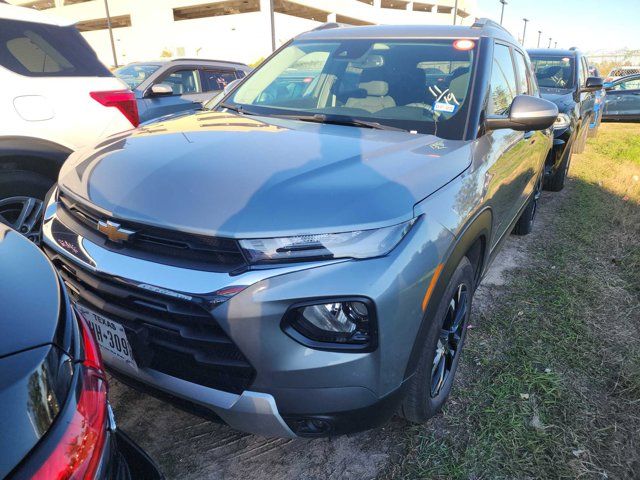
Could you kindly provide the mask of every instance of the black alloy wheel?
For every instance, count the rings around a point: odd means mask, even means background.
[[[0,199],[0,222],[4,223],[34,242],[39,244],[41,233],[41,227],[42,213],[44,205],[43,201],[37,198],[22,196],[18,196]]]
[[[431,398],[435,398],[439,396],[443,386],[447,383],[455,365],[462,346],[462,336],[466,327],[465,323],[468,303],[467,297],[469,294],[466,284],[459,284],[453,296],[450,300],[435,351],[431,373],[431,388],[430,392]]]

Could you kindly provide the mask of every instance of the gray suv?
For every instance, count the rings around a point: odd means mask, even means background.
[[[552,143],[550,128],[558,115],[557,106],[539,97],[527,54],[507,32],[493,22],[481,21],[472,26],[388,26],[320,28],[292,39],[226,95],[212,110],[168,120],[112,137],[90,150],[72,154],[46,204],[42,245],[72,293],[77,310],[92,325],[107,365],[126,382],[174,401],[204,416],[219,416],[233,428],[268,436],[325,436],[357,431],[380,425],[398,411],[410,421],[423,422],[436,413],[449,394],[465,337],[473,292],[508,233],[526,234],[531,230],[541,187],[544,161]]]
[[[243,77],[252,70],[243,63],[213,60],[184,58],[161,62],[137,62],[126,65],[115,70],[114,74],[131,88],[136,98],[140,122],[145,123],[165,116],[183,112],[191,112],[202,108],[202,104],[213,98],[232,82]]]

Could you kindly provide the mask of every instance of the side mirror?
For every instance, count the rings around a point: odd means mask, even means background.
[[[224,88],[223,91],[223,95],[227,96],[226,95],[243,79],[235,79],[227,84]]]
[[[604,84],[602,77],[588,77],[585,82],[585,86],[581,88],[581,92],[592,92],[603,89]]]
[[[151,94],[155,96],[173,95],[173,90],[171,86],[167,84],[163,83],[158,83],[160,84],[156,84],[152,85],[151,90]]]
[[[519,131],[543,130],[552,126],[558,115],[558,109],[556,104],[542,98],[526,95],[517,95],[511,104],[509,116],[488,116],[485,120],[485,127],[487,130],[508,129]]]

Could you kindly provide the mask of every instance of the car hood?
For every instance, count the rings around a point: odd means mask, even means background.
[[[58,182],[62,191],[114,218],[197,233],[243,238],[302,233],[315,233],[380,227],[412,219],[414,204],[451,181],[470,165],[470,142],[443,140],[435,136],[396,131],[380,130],[215,112],[199,112],[142,127],[108,139],[94,148],[74,153],[62,169]]]
[[[543,98],[554,103],[558,106],[559,113],[566,113],[570,110],[574,108],[576,104],[575,100],[573,96],[573,91],[564,89],[555,89],[541,88],[540,91],[542,98]]]
[[[57,276],[52,266],[41,251],[31,242],[21,235],[0,223],[0,278],[7,280],[0,283],[0,304],[2,308],[0,315],[0,357],[55,341],[60,317],[61,291]]]

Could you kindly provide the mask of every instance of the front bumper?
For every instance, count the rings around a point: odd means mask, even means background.
[[[46,208],[43,230],[43,247],[53,261],[59,256],[84,271],[120,284],[135,291],[143,284],[148,291],[150,285],[158,295],[177,295],[185,297],[200,297],[233,285],[248,286],[229,300],[212,308],[211,315],[253,366],[257,372],[249,388],[237,393],[209,387],[146,367],[134,370],[123,364],[106,362],[112,370],[156,391],[173,396],[207,410],[218,416],[233,428],[266,436],[291,437],[305,434],[301,426],[311,418],[325,422],[321,434],[345,433],[372,427],[388,419],[397,407],[405,381],[411,373],[406,371],[409,358],[423,315],[421,304],[430,276],[424,273],[433,270],[445,253],[452,236],[435,222],[418,222],[397,248],[385,257],[358,261],[341,260],[287,265],[276,268],[254,269],[235,276],[224,273],[193,270],[157,263],[119,254],[103,248],[68,228],[57,215],[57,205],[52,198]],[[291,304],[317,298],[328,299],[346,296],[366,297],[374,303],[378,320],[378,348],[372,352],[342,352],[318,350],[300,344],[282,331],[281,320]]]

